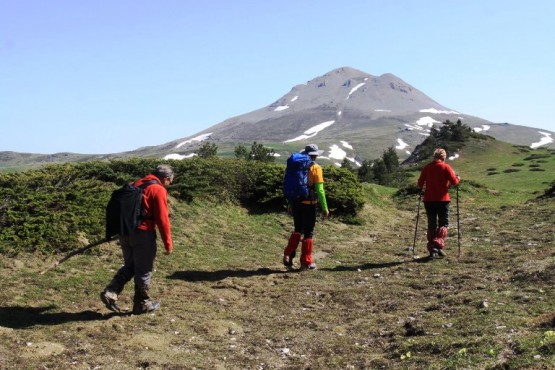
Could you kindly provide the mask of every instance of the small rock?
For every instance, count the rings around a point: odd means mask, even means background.
[[[290,354],[290,349],[288,348],[281,348],[279,351],[281,356],[289,356]]]

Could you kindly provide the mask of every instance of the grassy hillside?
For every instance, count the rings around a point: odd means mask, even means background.
[[[511,195],[513,199],[526,200],[531,194],[541,194],[555,178],[555,150],[537,149],[515,146],[503,142],[492,140],[486,141],[472,141],[460,152],[460,158],[451,163],[466,178]]]
[[[425,254],[425,216],[421,208],[415,254],[410,250],[415,232],[417,197],[396,195],[396,189],[365,184],[362,192],[365,204],[358,214],[359,223],[347,224],[332,218],[317,222],[314,247],[318,270],[287,272],[281,264],[281,255],[293,222],[285,212],[260,213],[238,201],[194,196],[186,203],[182,198],[190,189],[182,186],[171,191],[172,224],[176,248],[172,256],[159,255],[153,280],[152,294],[163,301],[161,310],[149,315],[112,314],[104,308],[98,296],[122,261],[116,243],[102,245],[89,254],[76,256],[44,275],[38,274],[62,255],[39,256],[29,252],[12,256],[0,254],[0,271],[5,278],[0,285],[0,369],[319,369],[550,369],[555,365],[555,292],[553,288],[555,265],[555,198],[535,199],[547,186],[542,182],[553,181],[553,157],[525,160],[531,154],[514,147],[492,143],[484,147],[467,147],[453,165],[467,182],[460,186],[460,259],[456,223],[457,208],[453,203],[447,259],[430,260],[422,258]],[[133,284],[127,286],[120,299],[126,309],[132,305]],[[493,153],[481,155],[491,149],[508,157],[495,162]],[[524,171],[533,161],[546,171]],[[522,161],[521,172],[504,172]],[[497,174],[487,174],[495,165]]]

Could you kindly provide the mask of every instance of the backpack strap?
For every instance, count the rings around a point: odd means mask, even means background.
[[[138,187],[144,190],[144,189],[153,184],[160,184],[159,181],[155,180],[150,180],[144,183],[139,186]]]
[[[149,186],[155,184],[157,184],[162,185],[156,180],[150,180],[144,183],[137,187],[143,190],[147,188]],[[154,216],[147,216],[143,214],[141,214],[140,217],[141,220],[154,220]]]

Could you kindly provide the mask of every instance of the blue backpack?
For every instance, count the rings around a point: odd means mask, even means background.
[[[299,153],[293,153],[287,160],[287,165],[283,182],[284,195],[290,202],[299,199],[309,199],[310,191],[308,184],[308,171],[313,162],[308,155]]]

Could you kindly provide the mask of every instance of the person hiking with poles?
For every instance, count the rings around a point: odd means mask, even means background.
[[[123,291],[125,284],[134,278],[135,291],[134,295],[133,314],[140,314],[154,311],[160,307],[160,302],[151,299],[149,293],[154,262],[157,248],[156,243],[156,227],[157,227],[165,248],[165,255],[171,254],[173,249],[167,197],[167,189],[173,180],[173,172],[170,166],[164,165],[158,165],[152,173],[134,182],[133,185],[143,189],[142,198],[142,205],[144,213],[137,228],[128,235],[120,235],[119,238],[123,255],[124,264],[117,272],[109,284],[100,295],[102,301],[109,310],[116,312],[122,312],[117,304],[118,295]]]
[[[288,201],[288,212],[293,215],[294,225],[294,230],[289,238],[287,246],[283,253],[283,263],[288,269],[292,268],[298,245],[302,236],[301,254],[300,259],[301,269],[316,269],[312,254],[313,246],[313,235],[316,219],[318,201],[321,205],[323,218],[329,216],[328,208],[323,183],[324,183],[323,170],[315,161],[323,152],[316,144],[309,144],[299,153],[293,153],[288,161],[284,183],[285,194]]]
[[[421,195],[423,187],[425,187],[423,200],[428,220],[427,239],[427,249],[430,254],[430,258],[446,256],[445,249],[445,239],[448,233],[450,196],[448,190],[450,186],[458,186],[461,177],[456,176],[451,166],[445,163],[446,155],[445,149],[437,148],[433,154],[433,161],[425,166],[422,170],[418,180],[417,185]]]

